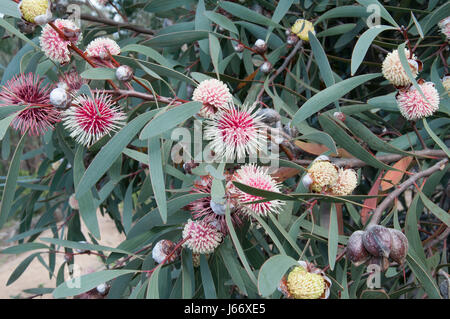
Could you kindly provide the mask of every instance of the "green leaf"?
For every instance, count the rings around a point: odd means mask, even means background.
[[[18,8],[18,4],[13,1],[5,0],[1,0],[0,3],[1,7],[0,12],[5,15],[6,15],[19,19],[21,19],[21,14]]]
[[[328,116],[324,114],[324,115],[319,116],[319,121],[323,129],[333,137],[335,141],[350,153],[359,159],[364,161],[371,166],[383,169],[392,170],[398,170],[383,163],[378,160],[351,137]]]
[[[0,109],[0,119],[4,119],[13,113],[18,112],[26,108],[28,106],[26,105],[9,105],[5,106],[1,106]]]
[[[312,32],[308,32],[310,45],[317,63],[318,68],[319,66],[320,73],[324,82],[327,87],[330,87],[335,84],[335,80],[328,60],[325,52],[320,43]]]
[[[35,257],[36,257],[41,253],[37,253],[33,254],[24,259],[15,269],[10,276],[6,284],[6,286],[8,286],[16,281],[23,273],[28,267]]]
[[[87,227],[94,237],[100,238],[100,232],[97,217],[97,207],[94,202],[94,199],[90,190],[81,196],[77,197],[79,208],[80,215]],[[79,187],[79,183],[85,171],[84,162],[84,148],[82,145],[78,145],[74,160],[73,175],[74,179],[75,191],[77,191]]]
[[[126,191],[124,199],[122,219],[123,219],[123,225],[126,235],[129,231],[131,227],[133,214],[133,197],[132,199],[133,192],[132,194],[134,182],[134,178],[133,180],[129,185]]]
[[[162,48],[178,46],[180,47],[184,44],[208,38],[209,32],[210,31],[197,30],[193,31],[187,31],[175,32],[167,34],[156,36],[142,43],[146,45],[151,47]]]
[[[251,269],[244,252],[235,232],[231,218],[230,213],[230,209],[228,205],[227,205],[225,217],[226,223],[233,243],[239,257],[249,277],[254,284],[257,285],[257,280],[254,274]]]
[[[331,204],[331,210],[329,218],[330,218],[329,222],[328,239],[328,260],[330,267],[331,270],[334,270],[335,265],[336,261],[336,257],[338,248],[338,225],[336,209],[335,204]]]
[[[90,68],[81,73],[80,75],[82,78],[94,80],[104,80],[108,79],[112,80],[116,79],[116,70],[111,68],[106,68],[100,67],[98,68]]]
[[[418,280],[421,284],[423,289],[427,292],[429,298],[436,299],[442,299],[442,298],[439,292],[439,288],[437,287],[433,278],[421,264],[418,260],[418,258],[413,251],[410,250],[406,258],[407,263],[415,275]]]
[[[192,299],[193,291],[195,283],[194,273],[192,261],[192,253],[186,250],[182,250],[181,264],[182,278],[182,299]]]
[[[388,30],[393,30],[396,28],[389,26],[377,26],[377,27],[369,29],[362,34],[359,38],[353,50],[351,61],[351,72],[352,76],[354,75],[361,64],[366,54],[374,39],[382,32]]]
[[[20,166],[20,160],[25,143],[28,131],[27,133],[23,134],[17,146],[12,159],[9,167],[5,185],[3,190],[2,199],[0,205],[0,229],[4,225],[8,218],[10,213],[15,194],[17,180],[18,178]]]
[[[450,227],[450,214],[442,209],[437,205],[431,201],[428,197],[421,192],[419,192],[420,197],[425,206],[433,213],[436,217],[447,225],[447,227]]]
[[[206,258],[204,254],[200,254],[200,272],[202,280],[204,294],[206,299],[217,299],[217,296],[215,287],[211,272]]]
[[[369,74],[357,76],[351,78],[337,83],[323,90],[315,95],[302,105],[298,111],[294,115],[292,122],[294,125],[298,125],[302,122],[328,105],[346,94],[358,86],[364,83],[380,76],[382,73],[378,73],[374,74]]]
[[[284,255],[276,255],[271,257],[264,263],[260,269],[258,276],[258,288],[259,294],[263,297],[269,297],[276,290],[279,285],[282,278],[289,269],[294,266],[298,266],[298,262],[294,259],[288,256]]]
[[[450,156],[450,151],[446,145],[434,132],[429,126],[428,123],[424,117],[423,120],[424,128],[425,128],[427,132],[437,145],[446,153],[449,158]]]
[[[174,65],[175,64],[169,61],[157,51],[149,47],[143,45],[137,44],[129,44],[122,48],[121,47],[121,52],[131,52],[129,51],[137,52],[146,56],[152,59],[158,63],[167,67],[173,67]]]
[[[155,197],[156,202],[158,206],[159,212],[162,220],[164,224],[167,223],[167,202],[165,188],[164,174],[163,169],[161,148],[160,143],[160,139],[157,137],[153,137],[148,140],[149,169],[150,176]]]
[[[111,138],[107,144],[99,151],[86,170],[79,183],[76,195],[77,199],[78,199],[87,192],[88,192],[107,171],[121,154],[123,150],[131,141],[139,131],[155,114],[158,110],[153,110],[140,115],[130,122]]]
[[[30,251],[38,249],[46,249],[50,248],[46,245],[41,243],[29,242],[30,243],[26,243],[10,247],[7,248],[1,251],[2,254],[19,254]]]
[[[156,269],[152,272],[148,285],[147,295],[146,298],[149,299],[160,299],[159,288],[159,273],[162,267],[162,263],[156,267]]]
[[[314,25],[316,25],[323,21],[327,19],[335,18],[354,17],[365,17],[369,15],[370,14],[364,7],[352,5],[347,5],[349,6],[339,6],[330,10],[327,11],[323,14],[315,21]]]
[[[421,38],[424,39],[424,34],[419,22],[417,20],[415,16],[411,10],[411,16],[416,27]]]
[[[294,0],[279,0],[275,10],[272,16],[272,21],[276,23],[278,23],[282,20],[281,19],[285,17],[290,8],[294,2]]]
[[[50,243],[51,244],[68,248],[75,249],[83,250],[104,251],[108,251],[113,252],[130,255],[134,255],[134,254],[128,251],[122,249],[110,247],[102,245],[91,244],[60,239],[58,238],[50,238],[44,237],[39,239],[41,240],[41,241]]]
[[[0,140],[4,140],[3,139],[11,123],[14,119],[19,113],[19,112],[12,114],[5,118],[1,120],[0,121]]]
[[[328,28],[323,31],[319,32],[316,36],[317,38],[331,36],[343,34],[347,33],[355,29],[356,25],[355,23],[347,23],[336,26]]]
[[[201,102],[189,102],[184,104],[171,108],[157,116],[146,125],[142,130],[139,138],[142,140],[149,139],[159,135],[171,129],[190,118],[197,113],[198,113],[202,106]]]
[[[394,26],[398,28],[399,26],[389,13],[379,1],[375,0],[358,0],[356,1],[366,7],[369,13],[379,14],[378,13],[378,11],[372,10],[370,12],[370,6],[372,7],[376,6],[380,11],[381,17]]]
[[[66,281],[58,286],[53,292],[54,298],[63,298],[72,296],[80,294],[90,290],[102,284],[119,276],[126,274],[133,273],[137,272],[137,270],[105,270],[97,272],[91,273]]]
[[[233,253],[230,247],[224,244],[220,245],[218,250],[223,262],[229,273],[234,283],[238,286],[240,290],[244,295],[248,295],[248,293],[243,279],[240,273],[240,269],[241,267],[233,254]]]
[[[37,45],[23,34],[7,21],[0,17],[0,27],[2,27],[14,35],[18,37],[22,40],[26,42],[35,48],[35,49],[40,50],[40,47]],[[18,5],[13,4],[16,6]]]
[[[221,48],[219,40],[214,35],[210,34],[209,37],[209,48],[212,62],[218,79],[220,78],[219,73],[219,58],[221,54]]]
[[[239,35],[239,32],[233,22],[223,15],[217,13],[212,11],[205,11],[204,14],[210,20],[224,28],[233,33],[237,36]]]
[[[262,25],[267,27],[282,28],[279,24],[264,16],[254,11],[236,3],[225,1],[219,4],[222,8],[238,18],[255,23]]]

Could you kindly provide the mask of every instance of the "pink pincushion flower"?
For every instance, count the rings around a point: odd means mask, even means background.
[[[67,41],[60,37],[60,36],[48,23],[43,27],[41,35],[39,39],[41,48],[47,57],[56,62],[63,64],[70,62],[71,56],[70,50],[67,48],[71,41]],[[69,35],[69,39],[73,41],[74,43],[78,43],[81,37],[80,31],[73,21],[65,19],[56,19],[54,22],[55,26],[59,28],[62,32]]]
[[[119,55],[121,51],[119,45],[113,40],[109,38],[104,37],[100,37],[90,42],[85,51],[86,55],[90,57],[96,58],[102,60],[108,59],[109,55]]]
[[[215,113],[220,109],[225,108],[228,104],[232,102],[232,96],[226,84],[216,79],[209,79],[201,82],[195,90],[194,90],[192,99],[199,102],[203,103],[203,108],[200,110],[199,115],[206,118],[212,118]]]
[[[206,196],[201,198],[197,199],[186,206],[185,209],[191,211],[194,220],[201,220],[210,224],[217,226],[218,230],[227,235],[228,229],[225,219],[225,215],[226,203],[222,204],[216,203],[212,201],[211,196]],[[202,176],[200,180],[194,182],[192,193],[210,194],[213,180],[211,176],[207,175],[208,176]],[[229,199],[228,200],[230,207],[230,214],[234,226],[240,226],[242,223],[242,213],[239,208],[235,208]]]
[[[246,154],[256,156],[258,151],[261,150],[265,137],[263,128],[265,127],[261,121],[264,115],[257,115],[253,112],[255,104],[249,108],[245,106],[241,108],[237,108],[230,103],[226,108],[217,112],[212,119],[207,121],[207,127],[205,133],[205,138],[211,141],[210,146],[217,156],[225,158],[227,160],[235,158],[233,157],[242,158]]]
[[[71,135],[77,142],[86,146],[90,146],[105,135],[117,130],[123,125],[126,119],[126,115],[120,110],[120,106],[113,103],[110,95],[103,92],[97,91],[93,99],[83,95],[76,97],[73,102],[73,106],[63,112],[63,121],[66,128],[71,131]]]
[[[435,88],[433,82],[425,82],[419,85],[426,99],[426,101],[421,93],[413,86],[412,86],[407,89],[399,91],[396,98],[401,113],[406,119],[411,120],[415,120],[432,115],[439,108],[439,104],[440,100],[438,91]]]
[[[243,166],[238,170],[235,173],[233,180],[251,187],[273,192],[280,192],[280,184],[275,181],[268,173],[268,168],[259,167],[254,164],[248,164]],[[279,213],[281,206],[285,204],[285,202],[280,200],[275,200],[250,204],[246,204],[248,203],[265,199],[262,197],[248,194],[240,190],[234,186],[232,190],[236,197],[237,201],[241,204],[244,211],[249,215],[256,214],[260,216],[266,216],[270,213]]]
[[[191,249],[194,253],[205,254],[209,254],[213,252],[221,243],[224,235],[213,226],[203,221],[196,221],[188,220],[188,221],[183,230],[182,237],[186,240],[183,246]]]
[[[38,75],[35,76],[32,72],[26,75],[22,74],[15,76],[7,82],[2,88],[0,94],[0,106],[13,105],[27,105],[28,107],[20,112],[12,121],[11,125],[15,130],[20,130],[23,135],[28,129],[30,135],[39,135],[43,134],[56,123],[60,121],[60,115],[59,111],[50,105],[49,97],[51,89],[48,85],[42,86],[43,79],[40,79]]]

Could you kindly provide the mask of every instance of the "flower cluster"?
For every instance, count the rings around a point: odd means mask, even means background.
[[[411,81],[403,67],[401,63],[399,54],[397,49],[388,54],[384,60],[382,64],[382,72],[384,77],[392,84],[397,87],[402,87],[410,85]],[[414,78],[416,78],[419,72],[419,65],[417,61],[417,57],[413,54],[411,59],[409,50],[405,49],[404,53],[408,60],[411,72]]]
[[[309,36],[308,32],[310,32],[313,34],[315,34],[314,26],[313,25],[310,21],[303,19],[297,19],[291,29],[291,32],[297,35],[300,39],[305,41],[309,41]]]
[[[299,265],[294,267],[287,276],[284,276],[280,283],[278,288],[286,298],[293,299],[328,299],[330,293],[331,281],[322,270],[316,267],[311,263],[303,261],[298,261]]]
[[[450,16],[441,20],[438,24],[439,27],[441,32],[446,38],[448,40],[450,40]]]
[[[185,241],[183,246],[191,249],[193,253],[202,254],[209,254],[213,252],[221,243],[223,238],[223,234],[215,227],[203,221],[196,221],[188,220],[183,230],[182,235]]]
[[[61,36],[48,24],[43,27],[40,38],[39,39],[41,48],[45,55],[53,61],[58,63],[63,64],[70,62],[71,54],[69,50],[68,45],[72,42],[76,44],[81,40],[81,34],[79,29],[72,20],[62,19],[56,19],[53,24],[59,29],[66,33],[70,33],[71,37],[66,39],[61,38]]]
[[[216,79],[209,79],[201,82],[194,91],[192,99],[195,101],[201,102],[203,106],[199,113],[200,116],[211,119],[218,110],[226,108],[228,104],[232,102],[232,96],[226,84]]]

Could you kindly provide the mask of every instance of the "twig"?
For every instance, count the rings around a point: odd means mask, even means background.
[[[445,231],[444,231],[437,237],[431,241],[430,241],[424,245],[425,250],[426,249],[433,246],[438,243],[441,242],[447,238],[450,234],[450,229],[448,226]]]
[[[349,158],[333,159],[332,157],[331,161],[336,165],[340,167],[351,167],[355,168],[362,167],[369,165],[364,161],[362,161],[356,158]],[[446,158],[447,156],[445,152],[441,150],[427,149],[428,150],[423,150],[412,152],[410,152],[412,155],[420,157],[428,157],[438,159],[442,158]],[[397,161],[405,157],[405,155],[395,154],[390,155],[386,155],[374,157],[378,160],[385,163],[389,163]],[[313,160],[294,160],[294,162],[300,165],[305,166],[309,165]]]
[[[423,149],[428,149],[423,138],[419,132],[416,126],[416,122],[414,121],[412,121],[411,124],[415,133],[417,136],[421,144]]]
[[[140,26],[127,23],[119,22],[109,19],[97,17],[93,16],[89,14],[85,14],[82,13],[79,17],[83,20],[94,22],[116,27],[130,30],[139,33],[151,35],[154,35],[154,31],[151,30]]]
[[[445,158],[429,168],[423,171],[417,173],[413,175],[399,186],[397,189],[392,192],[378,205],[373,214],[368,226],[374,225],[378,224],[384,210],[389,206],[391,202],[410,186],[414,184],[418,179],[429,176],[435,172],[442,169],[443,166],[448,162],[448,158]]]
[[[297,52],[302,46],[303,42],[302,40],[299,40],[293,49],[290,53],[286,58],[283,63],[275,72],[269,79],[268,84],[272,83],[275,79],[288,65]],[[260,101],[262,96],[264,92],[264,88],[263,86],[257,96],[256,101]]]

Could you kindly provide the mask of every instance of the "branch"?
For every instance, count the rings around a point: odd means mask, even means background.
[[[356,158],[349,158],[333,159],[332,157],[331,161],[336,165],[340,167],[351,167],[355,168],[367,166],[367,163]],[[421,157],[442,158],[446,158],[447,156],[445,152],[441,150],[428,149],[426,150],[422,150],[414,152],[409,152],[415,156]],[[394,154],[392,155],[386,155],[375,157],[378,160],[382,162],[387,163],[396,162],[406,156],[404,155]],[[313,160],[294,160],[294,162],[300,165],[306,166],[310,164]]]
[[[442,170],[444,165],[449,162],[447,157],[429,168],[423,171],[417,173],[413,175],[403,183],[399,185],[399,187],[388,195],[377,207],[374,212],[371,220],[368,226],[374,225],[378,224],[383,212],[390,204],[396,198],[404,191],[410,186],[414,184],[418,179],[429,176],[438,170]]]
[[[111,26],[115,26],[119,28],[127,29],[135,32],[145,34],[154,35],[154,33],[152,30],[136,25],[128,24],[130,23],[119,22],[109,19],[98,17],[93,16],[89,14],[83,14],[83,12],[80,16],[81,19],[84,20],[93,22],[100,23]]]
[[[113,94],[115,95],[119,95],[119,97],[134,97],[142,99],[148,101],[158,101],[164,103],[170,104],[179,105],[187,101],[175,98],[171,98],[160,96],[155,97],[154,95],[130,90],[122,90],[118,89],[120,90],[104,90],[105,93]]]

